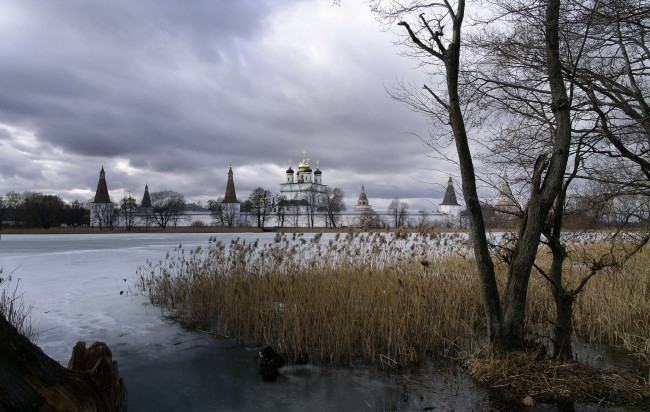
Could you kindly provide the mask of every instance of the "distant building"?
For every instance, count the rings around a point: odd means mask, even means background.
[[[280,194],[286,198],[286,203],[279,206],[291,208],[300,208],[298,213],[303,214],[312,213],[324,210],[324,202],[326,195],[327,185],[322,185],[322,173],[319,167],[319,163],[317,160],[317,169],[313,172],[309,163],[310,159],[306,157],[306,151],[302,151],[303,159],[299,164],[297,174],[291,167],[291,159],[289,162],[289,168],[286,172],[286,178],[285,183],[281,184]]]
[[[372,208],[368,201],[368,199],[365,192],[365,188],[363,184],[362,183],[361,190],[361,191],[357,204],[354,208],[355,211],[368,211],[366,212],[372,211]]]
[[[328,213],[327,204],[333,192],[323,182],[318,160],[315,171],[310,168],[310,160],[303,151],[303,158],[295,172],[290,163],[280,190],[281,199],[273,198],[269,214],[266,218],[268,226],[291,227],[308,227],[333,225],[351,227],[382,227],[394,221],[391,213],[387,210],[374,210],[370,204],[364,184],[361,188],[357,203],[352,210],[339,210]],[[102,165],[95,197],[90,204],[92,226],[111,228],[116,226],[135,227],[149,227],[154,225],[154,210],[149,192],[147,183],[139,207],[134,196],[129,194],[123,198],[120,206],[117,210],[109,196],[104,169]],[[174,220],[174,225],[200,225],[219,224],[230,227],[255,225],[256,220],[251,211],[242,207],[236,193],[232,166],[230,166],[227,175],[225,194],[217,209],[210,210],[194,205],[187,205]],[[438,212],[419,211],[415,212],[407,211],[402,223],[406,226],[414,227],[424,222],[435,225],[457,226],[461,223],[459,218],[462,207],[457,200],[451,176]]]
[[[234,182],[232,167],[230,164],[225,194],[221,206],[221,211],[224,224],[230,227],[236,226],[240,226],[242,222],[241,217],[241,204],[237,199]]]
[[[455,222],[459,221],[460,216],[462,207],[457,201],[452,177],[450,175],[447,187],[444,195],[443,200],[438,209],[440,213],[447,215],[450,221],[457,225]]]
[[[140,206],[138,211],[139,213],[139,218],[138,222],[140,225],[148,228],[152,225],[153,215],[153,209],[148,188],[148,184],[145,184],[144,192]]]
[[[148,188],[148,184],[146,184],[145,187],[143,196],[140,207],[143,208],[151,208],[152,206],[151,202]]]
[[[500,188],[495,207],[495,218],[499,227],[511,227],[517,224],[518,218],[519,207],[512,193],[508,180],[507,172],[504,172],[502,179],[503,180]]]
[[[94,227],[105,228],[105,227],[109,228],[114,226],[114,203],[111,202],[107,187],[104,168],[102,167],[99,173],[99,180],[98,182],[95,196],[93,200],[90,204],[90,225]]]

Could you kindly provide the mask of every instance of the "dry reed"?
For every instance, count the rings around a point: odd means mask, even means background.
[[[23,298],[23,294],[18,292],[20,280],[19,278],[12,287],[12,282],[13,272],[6,277],[1,277],[3,271],[0,267],[0,286],[2,289],[0,293],[0,314],[24,336],[33,341],[37,336],[32,324],[31,313],[33,305],[26,305]]]
[[[301,234],[277,234],[271,244],[247,243],[238,239],[225,246],[213,236],[206,247],[185,251],[181,245],[157,263],[150,262],[138,269],[138,287],[169,316],[193,328],[211,329],[221,335],[233,337],[250,344],[270,344],[294,360],[311,359],[336,363],[355,363],[359,361],[390,366],[403,366],[419,362],[423,356],[451,349],[464,348],[484,333],[484,318],[475,265],[466,237],[461,234],[392,232],[361,233],[350,231],[325,242],[320,233],[308,240]],[[575,331],[588,340],[622,345],[648,355],[650,320],[648,257],[641,254],[628,262],[626,270],[594,277],[584,292],[579,295],[574,314]],[[554,309],[547,282],[535,274],[531,279],[527,321],[529,327],[554,319]],[[567,270],[567,282],[573,282],[584,268]],[[499,282],[505,284],[505,267],[499,267]],[[540,250],[540,263],[549,256]]]
[[[460,252],[460,243],[448,239],[457,235],[420,235],[416,242],[403,232],[392,234],[361,234],[350,232],[323,243],[320,233],[308,241],[300,234],[287,235],[277,234],[274,243],[262,246],[235,240],[228,247],[212,237],[205,250],[198,248],[186,253],[180,246],[168,255],[166,261],[141,267],[139,271],[139,287],[147,293],[153,303],[162,306],[170,316],[192,327],[207,328],[214,326],[221,335],[235,337],[247,343],[270,343],[295,360],[308,358],[337,363],[363,361],[395,366],[418,362],[422,355],[464,344],[482,324],[479,292],[472,259],[455,253],[435,253],[432,243],[448,250],[453,242]]]
[[[622,347],[648,360],[650,359],[650,255],[646,247],[621,265],[604,268],[587,282],[583,291],[577,295],[573,307],[573,320],[572,324],[575,334],[589,342],[600,343]],[[569,256],[563,265],[563,282],[566,289],[575,289],[589,272],[589,267],[593,262],[614,259],[622,261],[621,257],[627,254],[634,245],[633,241],[627,240],[612,242],[600,234],[583,234],[573,237],[568,243],[567,250]],[[540,330],[540,325],[549,332],[555,317],[555,308],[548,281],[535,271],[531,277],[528,292],[527,315],[527,325],[530,330]],[[542,247],[538,255],[537,264],[542,267],[550,267],[551,255],[547,247]],[[501,267],[501,280],[505,285],[505,268]]]
[[[578,402],[590,404],[597,403],[601,406],[623,405],[641,407],[647,407],[650,400],[650,386],[643,379],[626,372],[614,370],[603,370],[584,364],[573,362],[562,362],[538,356],[534,353],[514,352],[499,358],[486,359],[478,357],[471,357],[467,360],[468,372],[483,387],[496,394],[492,399],[496,404],[503,403],[511,409],[514,405],[532,407],[538,402]]]

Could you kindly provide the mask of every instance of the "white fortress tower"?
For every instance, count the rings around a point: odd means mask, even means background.
[[[444,197],[442,202],[439,206],[439,212],[442,213],[447,214],[450,218],[457,219],[459,218],[462,206],[458,204],[453,184],[453,180],[451,176],[450,176],[448,181],[448,185],[446,189]]]
[[[112,228],[114,223],[114,204],[110,199],[107,187],[103,165],[99,174],[99,178],[96,191],[96,194],[93,200],[90,204],[90,224],[92,227],[107,228]]]
[[[373,210],[371,206],[368,201],[368,199],[365,192],[365,188],[363,184],[361,188],[361,193],[359,197],[357,205],[354,208],[355,211],[371,211]]]

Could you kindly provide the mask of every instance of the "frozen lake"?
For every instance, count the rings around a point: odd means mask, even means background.
[[[0,265],[4,277],[14,271],[14,281],[20,277],[19,291],[24,293],[25,302],[34,304],[32,316],[38,336],[36,342],[47,354],[66,366],[75,343],[80,340],[88,342],[101,341],[108,343],[129,391],[129,411],[291,410],[421,410],[426,407],[441,410],[482,410],[486,408],[486,396],[462,373],[451,367],[427,367],[406,377],[387,376],[378,371],[341,368],[326,368],[307,365],[285,367],[277,382],[264,382],[260,376],[256,350],[242,347],[233,341],[185,330],[179,324],[163,319],[158,308],[151,306],[145,298],[133,293],[136,268],[148,261],[162,260],[167,252],[180,244],[186,249],[207,245],[209,236],[216,236],[227,244],[236,237],[250,241],[260,239],[260,245],[272,241],[274,233],[202,234],[155,234],[34,235],[3,235],[0,241]],[[323,240],[333,239],[334,234],[324,234]]]

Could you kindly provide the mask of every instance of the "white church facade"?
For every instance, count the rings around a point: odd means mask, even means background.
[[[322,173],[319,168],[319,161],[317,161],[317,168],[313,172],[309,163],[310,159],[306,157],[306,151],[303,151],[303,160],[299,163],[297,172],[294,177],[294,171],[291,167],[291,160],[289,160],[289,168],[286,172],[286,177],[285,182],[281,184],[280,195],[284,197],[287,202],[301,202],[304,207],[313,209],[315,211],[322,210],[325,206],[325,200],[328,187],[322,184]],[[305,204],[302,200],[306,200],[308,204]]]

